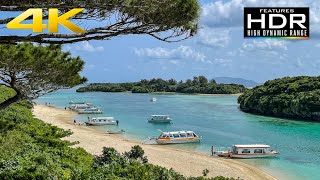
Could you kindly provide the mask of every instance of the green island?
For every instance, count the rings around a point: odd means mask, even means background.
[[[300,76],[296,77],[286,77],[273,80],[269,80],[262,85],[245,91],[242,95],[238,97],[238,102],[242,111],[250,113],[285,118],[289,118],[320,121],[320,76],[316,77],[304,76]]]
[[[148,80],[147,79],[143,79],[138,82],[114,83],[93,83],[81,88],[77,89],[77,92],[90,92],[94,91],[105,92],[124,92],[129,91],[133,93],[143,93],[166,92],[180,93],[197,94],[233,94],[245,92],[246,88],[242,85],[234,84],[219,84],[213,79],[209,81],[206,77],[202,76],[195,77],[194,76],[192,80],[188,78],[185,82],[183,81],[178,82],[174,79],[164,80],[160,78]]]
[[[198,177],[186,177],[176,172],[172,169],[168,169],[148,163],[148,159],[144,155],[143,149],[139,146],[135,146],[129,151],[121,154],[113,148],[105,147],[102,150],[102,154],[98,156],[93,156],[81,148],[72,148],[71,146],[77,143],[63,140],[60,139],[73,133],[45,123],[40,120],[33,117],[32,112],[32,104],[24,100],[17,103],[15,103],[0,111],[0,179],[151,179],[175,179],[182,180],[186,179],[195,180],[209,179],[216,180],[225,180],[230,179],[224,177],[206,178],[207,170],[203,171],[204,176]],[[0,86],[0,103],[15,95],[15,91],[4,86]]]

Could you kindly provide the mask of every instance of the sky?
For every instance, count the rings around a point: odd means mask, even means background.
[[[64,46],[65,50],[71,51],[72,55],[81,57],[86,63],[82,74],[88,78],[90,82],[121,82],[136,81],[143,79],[158,78],[184,80],[194,76],[203,75],[210,78],[225,76],[242,78],[262,82],[272,79],[287,76],[309,75],[316,76],[320,75],[320,2],[316,0],[225,0],[221,1],[209,0],[200,0],[201,11],[198,34],[192,38],[178,43],[165,43],[146,35],[131,35],[112,38],[111,40],[82,42]],[[310,7],[310,23],[311,37],[307,40],[293,40],[260,38],[258,39],[244,39],[243,34],[243,7]]]

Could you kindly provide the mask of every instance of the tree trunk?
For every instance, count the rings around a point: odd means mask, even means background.
[[[21,99],[21,98],[18,94],[8,99],[0,104],[0,110],[2,110],[15,103],[19,102]]]

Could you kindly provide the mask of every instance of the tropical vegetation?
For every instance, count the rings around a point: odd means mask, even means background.
[[[300,76],[296,77],[288,77],[272,80],[266,82],[262,85],[246,91],[238,98],[238,102],[242,111],[252,113],[270,116],[311,120],[320,120],[320,76],[316,77],[304,76]]]
[[[43,95],[57,90],[61,88],[67,88],[84,83],[87,79],[81,76],[80,73],[83,69],[84,63],[80,57],[72,57],[70,53],[62,51],[62,45],[53,45],[43,46],[30,43],[23,43],[16,45],[8,45],[6,44],[0,45],[0,84],[8,87],[15,91],[14,96],[10,97],[0,104],[0,109],[3,109],[14,103],[18,102],[21,100],[31,100]]]
[[[102,154],[98,156],[94,156],[88,153],[82,148],[76,148],[70,147],[76,143],[60,139],[73,133],[48,124],[46,124],[40,120],[33,117],[32,112],[32,104],[24,100],[13,104],[7,108],[0,111],[0,179],[6,180],[27,179],[109,179],[144,179],[148,180],[159,179],[165,180],[169,179],[186,180],[184,179],[197,180],[208,179],[205,177],[186,177],[176,172],[172,169],[168,169],[148,163],[148,159],[144,156],[144,152],[142,148],[138,146],[134,146],[130,151],[121,154],[114,149],[109,147],[102,148]],[[15,95],[15,91],[4,86],[0,86],[0,103]],[[229,178],[220,177],[208,178],[214,180],[226,180]],[[203,172],[206,176],[208,171]]]
[[[244,92],[246,88],[242,85],[232,84],[217,84],[214,79],[209,81],[206,77],[202,76],[195,77],[191,80],[189,79],[184,82],[182,81],[178,82],[174,79],[164,80],[160,78],[148,80],[144,79],[138,82],[116,83],[93,83],[81,88],[77,89],[77,92],[100,91],[103,92],[121,92],[130,91],[133,93],[141,93],[164,92],[190,93],[213,94],[231,94],[240,93]]]

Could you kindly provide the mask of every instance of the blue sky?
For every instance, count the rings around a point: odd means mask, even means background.
[[[319,53],[320,47],[320,3],[315,0],[228,0],[224,1],[202,0],[200,3],[202,8],[199,33],[194,37],[185,41],[176,43],[165,43],[144,35],[134,35],[118,37],[108,40],[83,42],[64,46],[65,49],[71,51],[74,56],[81,56],[86,63],[83,75],[87,77],[90,82],[116,82],[135,81],[146,78],[175,78],[179,80],[183,80],[198,75],[204,75],[210,78],[221,76],[238,77],[263,82],[267,80],[285,76],[310,75],[319,75],[320,63]],[[243,7],[251,7],[253,6],[269,6],[280,7],[287,6],[310,7],[311,25],[311,38],[307,40],[261,39],[243,39]]]

